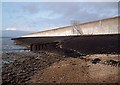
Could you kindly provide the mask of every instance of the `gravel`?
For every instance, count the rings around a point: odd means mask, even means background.
[[[52,64],[53,63],[63,59],[64,57],[55,53],[43,52],[42,51],[40,52],[35,53],[31,52],[24,52],[20,53],[22,52],[18,53],[20,52],[14,53],[16,52],[7,53],[2,55],[3,61],[8,61],[7,63],[3,63],[2,70],[2,80],[3,84],[6,83],[16,84],[14,85],[19,84],[23,84],[28,83],[32,76],[39,70],[39,71],[46,68]],[[11,61],[13,62],[8,62]]]

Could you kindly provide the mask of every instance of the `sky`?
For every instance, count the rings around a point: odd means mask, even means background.
[[[55,28],[67,26],[71,25],[71,22],[74,21],[78,21],[79,23],[83,23],[96,20],[112,17],[118,16],[118,2],[3,2],[2,5],[2,26],[0,25],[3,30],[16,30],[27,31],[31,31],[35,32],[40,31],[51,29],[55,29]]]

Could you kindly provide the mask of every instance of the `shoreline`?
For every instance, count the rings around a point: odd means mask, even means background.
[[[17,52],[8,53],[4,55],[3,56],[3,60],[7,59],[8,58],[14,59],[13,60],[14,62],[9,63],[11,64],[4,64],[2,68],[3,72],[2,73],[2,77],[3,83],[21,84],[30,83],[33,79],[34,81],[36,80],[32,77],[36,75],[36,76],[43,71],[44,71],[43,73],[48,71],[49,73],[49,69],[50,67],[54,67],[54,65],[56,65],[61,68],[61,66],[59,66],[59,63],[62,62],[69,63],[67,62],[74,61],[75,59],[75,64],[76,62],[78,65],[81,63],[87,63],[89,62],[92,68],[93,64],[95,67],[94,67],[96,70],[99,65],[100,64],[101,67],[105,67],[106,68],[111,69],[111,67],[116,69],[116,68],[120,69],[117,67],[112,65],[108,65],[98,63],[98,64],[94,64],[90,61],[92,60],[98,58],[102,59],[100,60],[102,61],[111,60],[111,59],[115,60],[119,60],[120,62],[118,55],[119,54],[96,54],[86,55],[82,56],[83,59],[87,59],[85,60],[80,59],[82,57],[73,58],[71,57],[66,57],[63,55],[61,55],[58,53],[44,51],[40,51],[42,52],[33,53],[35,52],[19,52],[15,53]],[[52,80],[47,79],[49,80],[46,82],[44,82],[44,80],[39,83],[51,83],[49,82],[56,83]],[[114,73],[116,76],[117,72],[116,74],[117,71],[115,71],[115,74],[113,71],[113,75]],[[76,68],[76,70],[72,72],[74,73],[78,70]],[[106,80],[106,83],[111,82],[108,79],[108,82]],[[75,69],[75,65],[73,65],[73,69]],[[41,76],[44,78],[45,76],[45,74]],[[65,81],[61,81],[62,83],[67,83],[65,82]],[[58,77],[59,79],[59,76],[56,75],[56,79]],[[78,59],[79,60],[81,61],[78,64],[77,61],[79,62]],[[61,82],[58,80],[56,80],[56,82]],[[66,80],[69,77],[65,77]],[[84,68],[84,64],[83,67],[80,69]],[[71,68],[66,68],[66,69],[70,69]],[[68,83],[67,81],[68,84],[70,81],[70,79]],[[87,79],[86,82],[88,82]],[[74,81],[73,81],[74,83],[76,82]],[[80,83],[80,82],[81,81],[77,82]],[[56,69],[51,69],[54,70]],[[87,61],[88,59],[89,61]],[[71,65],[69,66],[71,67]],[[48,75],[47,73],[46,75]],[[66,73],[65,75],[67,75]],[[72,74],[71,76],[73,76]],[[50,77],[49,75],[48,77]],[[72,81],[71,79],[71,83]],[[104,83],[103,81],[102,83]]]
[[[16,53],[12,52],[14,53],[8,53],[7,56],[15,56],[11,58],[15,58],[14,62],[12,62],[9,64],[4,64],[2,68],[2,77],[3,83],[6,83],[19,84],[17,83],[21,84],[21,83],[23,84],[30,79],[30,77],[36,73],[37,71],[45,68],[49,66],[49,65],[62,59],[62,56],[52,53],[38,52],[40,53],[26,52],[20,53]],[[61,57],[58,57],[59,56]]]

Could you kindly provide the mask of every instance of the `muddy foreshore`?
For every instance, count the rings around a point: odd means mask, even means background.
[[[27,82],[31,79],[31,75],[32,76],[39,70],[45,69],[46,68],[52,64],[52,63],[57,62],[60,60],[62,60],[64,57],[63,56],[52,53],[42,52],[32,53],[34,52],[26,52],[18,53],[20,52],[15,53],[13,52],[11,53],[3,54],[2,56],[3,60],[8,60],[9,58],[12,62],[14,60],[14,62],[9,63],[11,64],[3,64],[2,69],[2,83],[9,83],[9,84],[11,83],[12,85],[15,84],[22,84],[29,83]]]
[[[110,65],[98,64],[92,64],[94,63],[90,62],[96,58],[102,59],[101,60],[102,62],[100,63],[104,63],[104,61],[111,60],[119,60],[119,58],[117,54],[103,54],[85,55],[81,57],[69,59],[69,57],[66,58],[64,55],[61,55],[57,53],[51,52],[50,52],[41,51],[36,53],[34,52],[19,52],[15,53],[15,52],[8,53],[4,53],[2,56],[3,61],[10,61],[8,64],[8,62],[3,64],[2,69],[2,83],[5,84],[5,83],[13,85],[23,84],[30,83],[56,83],[57,80],[57,83],[63,82],[61,83],[70,83],[68,82],[74,83],[85,83],[87,82],[90,83],[90,80],[89,82],[86,80],[83,82],[81,82],[81,78],[80,78],[82,74],[84,75],[88,75],[89,74],[84,74],[84,71],[86,71],[86,66],[95,69],[92,69],[93,76],[95,73],[96,75],[97,69],[98,71],[97,67],[101,67],[98,69],[106,68],[103,70],[104,74],[105,74],[109,73],[106,71],[110,69],[110,72],[110,76],[108,76],[108,81],[108,82],[106,81],[105,83],[108,83],[110,78],[109,77],[114,76],[116,76],[113,80],[112,78],[113,83],[115,83],[119,80],[117,75],[118,75],[119,70],[118,69],[117,71],[118,67]],[[66,77],[62,78],[67,81],[67,82],[58,80],[59,76],[58,75],[63,73],[65,73],[64,75],[66,76],[72,74],[74,74],[70,76]],[[80,82],[75,82],[72,76],[75,75],[77,75],[73,77],[76,78],[79,77],[78,81]],[[65,68],[62,68],[62,65],[63,67],[65,63],[68,63],[69,66]],[[51,80],[54,74],[55,78],[56,76],[56,80]],[[99,83],[101,83],[97,81],[100,79],[99,78],[100,75],[98,75],[98,80],[95,81]],[[39,79],[40,78],[46,78],[43,80],[36,80]],[[78,77],[78,75],[76,73],[77,71],[80,76]],[[81,69],[84,69],[81,74]],[[113,71],[111,69],[115,69],[117,70]],[[63,69],[59,71],[59,68]],[[60,64],[58,64],[62,62],[64,63]],[[83,66],[81,66],[82,64],[83,62]],[[73,62],[73,64],[70,63]],[[101,82],[103,83],[104,83],[103,81]],[[56,66],[57,68],[54,67]],[[70,74],[68,73],[71,72]],[[87,77],[85,77],[86,78],[87,80]],[[45,79],[48,78],[50,79]],[[57,75],[55,74],[59,74]],[[37,79],[35,79],[36,77]],[[64,70],[65,69],[67,70]],[[90,70],[91,72],[91,69]],[[53,71],[55,72],[52,72]],[[42,75],[43,74],[45,75]],[[50,74],[52,75],[49,75]],[[48,82],[45,82],[46,81]]]

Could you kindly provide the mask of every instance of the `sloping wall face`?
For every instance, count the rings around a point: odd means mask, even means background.
[[[79,31],[80,29],[83,33],[83,35],[89,35],[104,34],[115,34],[119,33],[118,30],[118,19],[120,19],[120,17],[115,17],[113,18],[105,19],[91,22],[80,24],[76,27],[78,28],[75,28],[72,26],[65,27],[51,30],[41,32],[25,35],[21,37],[34,37],[49,36],[62,36],[77,35],[81,35],[80,31]]]
[[[47,36],[67,36],[73,33],[71,33],[71,28],[59,28],[61,29],[56,29],[42,32],[35,33],[26,35],[22,36],[24,37],[34,37]]]
[[[83,31],[84,34],[114,34],[118,33],[118,17],[114,18],[108,19],[92,22],[91,23],[81,24],[80,26]]]

